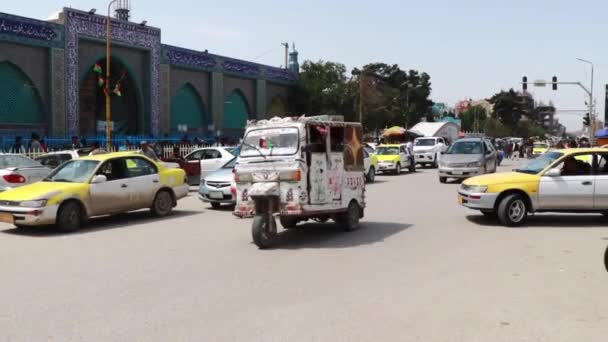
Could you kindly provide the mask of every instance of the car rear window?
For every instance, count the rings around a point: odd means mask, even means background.
[[[23,156],[19,155],[0,155],[0,168],[5,169],[5,168],[24,167],[38,167],[43,166],[38,162]]]

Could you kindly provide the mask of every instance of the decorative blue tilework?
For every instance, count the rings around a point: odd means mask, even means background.
[[[107,18],[99,15],[91,15],[85,12],[69,9],[64,9],[65,20],[66,50],[65,54],[66,92],[66,112],[68,129],[70,134],[79,134],[79,98],[78,53],[79,37],[85,37],[106,41],[106,28]],[[146,49],[150,51],[150,102],[150,126],[152,133],[157,136],[160,132],[160,73],[159,69],[161,58],[161,33],[159,29],[112,19],[112,41]]]
[[[35,45],[39,45],[47,47],[63,47],[63,26],[47,22],[0,13],[0,40],[4,40],[13,41]]]
[[[206,53],[163,45],[163,61],[168,64],[190,68],[199,69],[207,71],[213,71],[218,64],[215,58]]]
[[[259,66],[254,64],[241,61],[231,60],[223,60],[222,66],[224,70],[231,73],[242,74],[252,76],[256,76],[260,74],[260,70]]]

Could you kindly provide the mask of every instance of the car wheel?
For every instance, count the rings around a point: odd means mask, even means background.
[[[367,179],[369,183],[374,183],[375,179],[376,171],[375,173],[375,169],[372,165],[367,175]]]
[[[163,190],[158,192],[154,200],[151,210],[154,216],[159,217],[164,217],[168,215],[172,212],[173,206],[173,199],[171,194],[167,190]]]
[[[604,255],[604,263],[606,271],[608,271],[608,246],[607,248]]]
[[[397,163],[395,173],[396,175],[400,175],[401,173],[401,164],[399,163]]]
[[[441,183],[446,183],[447,181],[447,177],[439,177],[440,184]]]
[[[81,208],[79,204],[73,201],[62,204],[58,212],[56,220],[56,226],[61,230],[67,232],[72,232],[80,229],[83,221],[83,213]]]
[[[499,204],[498,208],[497,215],[501,223],[507,226],[511,227],[520,226],[524,224],[527,218],[528,211],[525,200],[522,195],[518,194],[512,194],[503,198]]]
[[[221,204],[216,202],[211,202],[211,205],[213,209],[219,209],[221,206]]]

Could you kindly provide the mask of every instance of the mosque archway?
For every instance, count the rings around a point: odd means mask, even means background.
[[[0,62],[0,123],[5,124],[20,124],[37,125],[46,124],[44,106],[38,91],[28,76],[16,65],[8,61]]]
[[[278,116],[282,117],[286,115],[287,113],[287,102],[283,96],[277,95],[271,101],[267,108],[266,113],[266,118],[272,118],[270,117]]]
[[[194,87],[189,83],[185,83],[178,91],[171,101],[171,117],[170,124],[171,132],[174,133],[179,132],[180,126],[187,127],[188,131],[204,132],[211,123],[211,121],[208,115],[201,97]]]
[[[250,109],[245,97],[241,91],[237,89],[234,89],[225,100],[224,107],[223,128],[225,133],[224,135],[237,137],[241,136],[245,128],[247,121],[251,116]]]
[[[119,58],[111,57],[110,89],[111,99],[111,120],[114,126],[113,131],[115,135],[136,134],[143,133],[145,125],[142,114],[142,102],[139,87],[128,68]],[[105,102],[105,56],[91,66],[81,79],[79,96],[80,112],[80,133],[84,136],[105,134],[106,111]],[[101,67],[101,70],[96,69],[96,65]]]

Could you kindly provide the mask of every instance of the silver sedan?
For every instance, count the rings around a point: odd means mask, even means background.
[[[232,206],[236,204],[236,200],[234,178],[233,171],[237,158],[234,158],[219,169],[201,180],[198,197],[203,202],[211,204],[213,208],[218,208],[222,205],[230,205]]]
[[[441,155],[439,162],[439,179],[441,183],[445,183],[448,178],[463,179],[483,174],[496,172],[498,163],[497,158],[497,153],[490,141],[482,138],[460,139],[452,145],[447,151]]]

